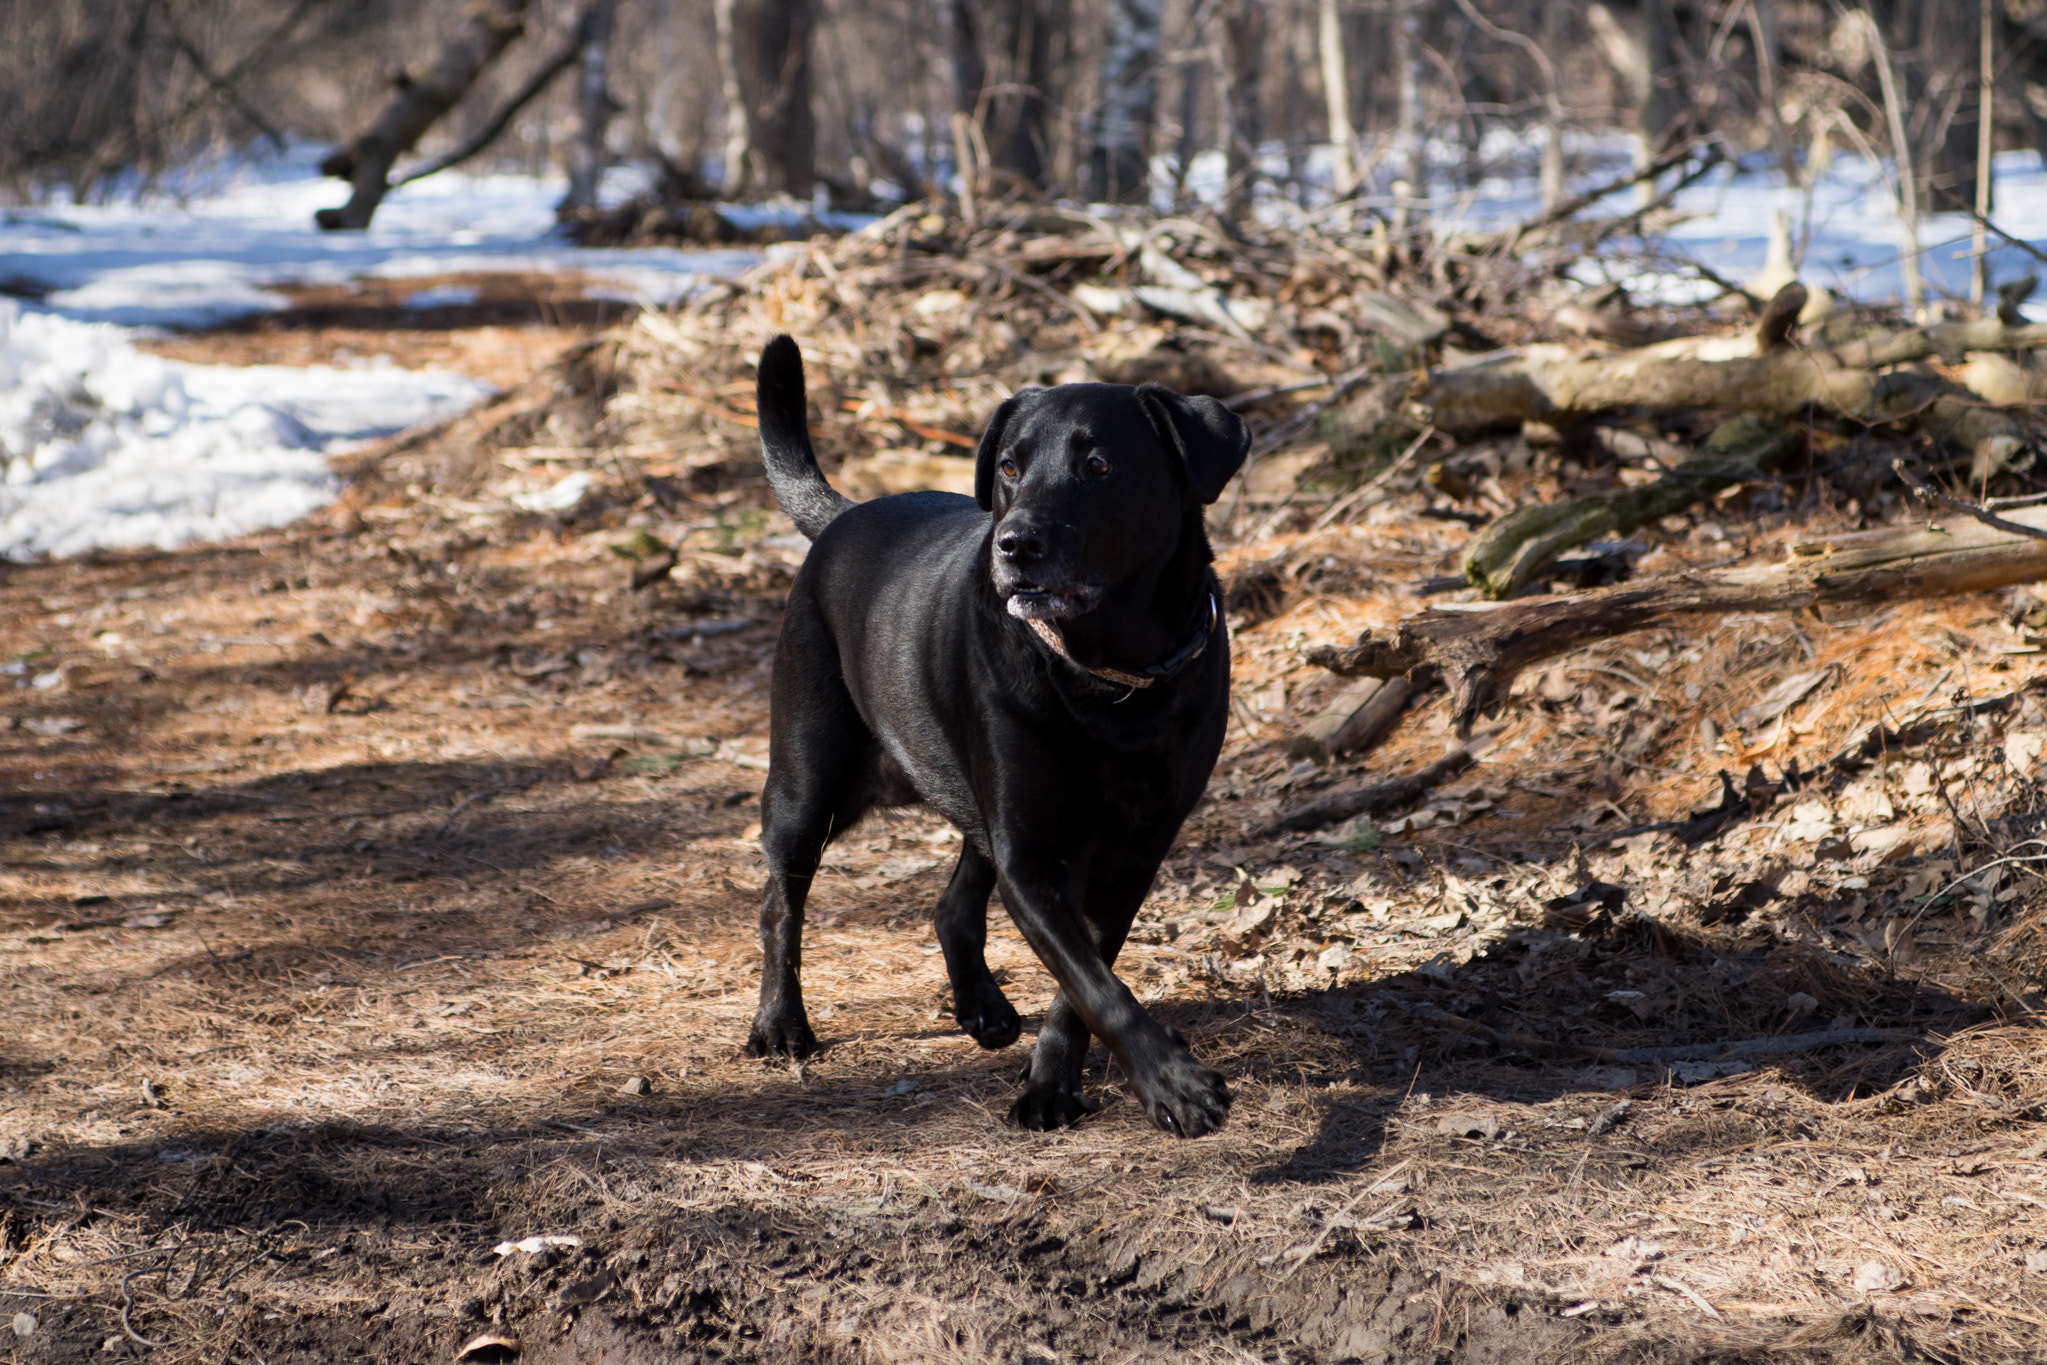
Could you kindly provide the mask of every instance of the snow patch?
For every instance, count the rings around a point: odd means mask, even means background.
[[[356,443],[460,412],[490,393],[488,386],[456,374],[404,371],[387,362],[359,368],[262,366],[242,368],[183,364],[136,351],[124,329],[25,310],[12,301],[0,301],[0,556],[16,559],[108,548],[169,548],[285,524],[333,500],[339,488],[325,458]]]

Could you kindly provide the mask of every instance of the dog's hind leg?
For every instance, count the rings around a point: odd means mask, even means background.
[[[802,667],[803,622],[786,624],[774,680],[769,775],[762,794],[762,845],[769,876],[759,924],[763,955],[760,1004],[744,1047],[749,1056],[806,1057],[818,1047],[803,1002],[800,978],[804,905],[828,840],[855,824],[870,806],[876,791],[879,749],[835,674]]]
[[[969,838],[965,842],[950,882],[934,910],[934,926],[946,963],[953,993],[955,1017],[963,1030],[985,1049],[998,1050],[1016,1042],[1022,1026],[1018,1015],[990,973],[985,962],[988,900],[996,881],[995,869]]]

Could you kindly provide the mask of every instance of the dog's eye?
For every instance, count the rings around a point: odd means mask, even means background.
[[[1089,473],[1098,477],[1108,475],[1113,469],[1113,464],[1101,455],[1097,453],[1089,456],[1086,461],[1086,467]]]
[[[1019,476],[1019,467],[1013,459],[1005,458],[998,463],[998,469],[1003,477],[1013,479]]]

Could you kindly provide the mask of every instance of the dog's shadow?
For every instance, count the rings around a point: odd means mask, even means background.
[[[1988,1015],[1937,986],[1856,968],[1791,942],[1760,946],[1729,963],[1729,944],[1659,922],[1591,937],[1580,959],[1523,981],[1525,950],[1511,938],[1495,941],[1465,966],[1429,975],[1416,971],[1301,992],[1154,1003],[1153,1015],[1187,1035],[1198,1055],[1223,1069],[1236,1093],[1235,1123],[1268,1102],[1297,1124],[1304,1104],[1312,1116],[1313,1135],[1249,1175],[1254,1184],[1325,1183],[1370,1167],[1405,1129],[1475,1149],[1626,1139],[1596,1117],[1626,1099],[1622,1113],[1662,1096],[1680,1111],[1722,1103],[1718,1089],[1768,1088],[1778,1104],[1811,1113],[1894,1086],[1942,1050],[1946,1037]],[[1762,1042],[1765,1050],[1720,1060],[1643,1055]],[[1869,1043],[1852,1035],[1878,1028],[1911,1032]],[[1848,1035],[1838,1043],[1791,1042],[1825,1035]],[[1802,996],[1798,1010],[1787,1013],[1782,1002]],[[1639,1018],[1644,1002],[1665,1006]],[[1471,1132],[1453,1131],[1469,1116]]]

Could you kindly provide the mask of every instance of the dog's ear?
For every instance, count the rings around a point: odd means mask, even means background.
[[[1250,433],[1241,419],[1215,398],[1203,396],[1189,397],[1151,383],[1138,387],[1138,399],[1159,436],[1179,455],[1192,492],[1201,504],[1212,504],[1243,463],[1250,446]]]
[[[975,462],[974,497],[983,511],[992,511],[996,463],[1005,428],[1025,397],[1036,390],[1026,389],[1003,401],[992,416],[977,447]]]

